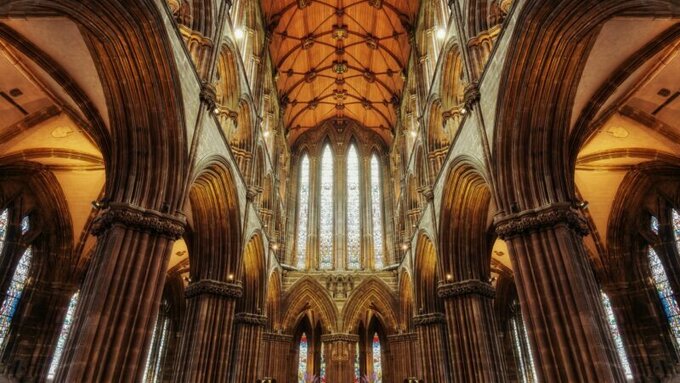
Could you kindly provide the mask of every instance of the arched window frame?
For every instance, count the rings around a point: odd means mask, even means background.
[[[318,231],[318,268],[324,270],[334,269],[335,257],[334,245],[335,241],[335,195],[334,191],[335,185],[335,156],[331,142],[325,141],[321,149],[318,174],[319,174],[318,203],[319,218]]]
[[[309,347],[309,339],[304,331],[300,337],[298,344],[298,381],[307,381],[308,369]]]
[[[363,196],[361,184],[362,168],[362,158],[360,154],[358,146],[354,140],[351,140],[347,153],[345,161],[345,166],[346,170],[345,177],[346,203],[346,240],[347,262],[347,268],[352,270],[361,268],[362,250],[361,242],[363,225],[361,223],[362,208],[361,200]],[[353,155],[356,155],[356,162],[351,161]],[[350,175],[354,175],[356,179],[351,179]]]
[[[297,215],[296,213],[296,241],[295,245],[296,253],[296,265],[298,269],[305,269],[307,262],[307,247],[309,232],[309,217],[311,176],[311,160],[308,153],[304,152],[300,157],[298,172]]]

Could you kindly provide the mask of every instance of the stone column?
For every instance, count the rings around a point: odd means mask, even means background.
[[[445,316],[441,313],[430,313],[414,316],[413,321],[419,341],[420,372],[418,377],[428,383],[437,383],[450,382],[449,373],[448,359],[446,351],[446,343]]]
[[[264,344],[264,353],[262,361],[263,367],[262,369],[263,373],[260,378],[266,377],[276,379],[277,382],[285,382],[288,370],[291,368],[289,364],[289,352],[292,346],[293,340],[293,336],[290,335],[265,332],[263,336]]]
[[[567,203],[556,203],[535,209],[496,218],[496,230],[500,238],[506,240],[512,262],[521,308],[534,352],[534,359],[540,381],[553,382],[625,382],[623,371],[618,360],[608,328],[599,295],[599,290],[581,237],[589,232],[584,218]]]
[[[326,368],[326,380],[329,382],[354,382],[354,364],[356,349],[356,344],[359,340],[358,335],[341,333],[321,335],[321,340],[324,344]]]
[[[86,278],[82,287],[73,325],[56,382],[128,382],[141,380],[146,360],[146,353],[161,300],[169,257],[174,242],[184,231],[186,219],[124,203],[111,203],[93,222],[92,233],[99,237]]]
[[[175,369],[175,382],[227,382],[230,376],[229,365],[232,342],[234,312],[237,299],[242,296],[242,288],[240,284],[205,279],[191,283],[186,290],[187,306],[182,339]]]
[[[398,383],[402,382],[407,378],[417,376],[416,363],[415,357],[418,346],[417,337],[416,333],[402,333],[404,334],[388,335],[387,338],[391,352],[391,359],[389,364],[392,368],[392,374],[393,382]]]
[[[234,344],[234,363],[231,369],[233,382],[254,382],[258,379],[263,377],[260,372],[262,371],[260,357],[262,342],[262,336],[264,329],[268,322],[266,316],[242,312],[235,315],[235,328],[234,333],[236,338]]]
[[[489,283],[474,279],[452,283],[441,283],[438,287],[438,296],[443,299],[446,315],[449,344],[447,348],[450,352],[452,361],[451,372],[453,382],[506,382],[505,362],[494,313],[493,302],[495,291]]]

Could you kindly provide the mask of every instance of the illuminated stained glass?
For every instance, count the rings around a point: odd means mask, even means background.
[[[354,368],[355,382],[359,381],[361,377],[360,374],[360,361],[359,363],[360,357],[360,353],[359,344],[358,341],[355,345],[355,353]]]
[[[301,269],[305,268],[306,260],[306,249],[308,233],[307,230],[308,226],[309,204],[309,184],[310,180],[309,163],[309,157],[305,154],[302,159],[300,166],[299,191],[298,206],[298,217],[297,228],[296,249],[297,267]]]
[[[326,365],[325,354],[324,345],[325,344],[321,343],[320,368],[320,377],[322,382],[326,382]]]
[[[654,216],[652,216],[650,220],[650,227],[653,232],[658,235],[659,233],[659,223],[658,219]]]
[[[24,288],[27,280],[32,256],[32,248],[28,246],[18,263],[6,294],[6,296],[0,309],[0,348],[4,349],[6,338],[9,332],[10,325],[21,297]]]
[[[347,243],[348,269],[360,269],[361,238],[360,215],[360,210],[359,159],[355,145],[351,145],[347,157]]]
[[[76,307],[78,302],[79,292],[76,292],[70,300],[64,320],[60,332],[57,343],[47,375],[47,380],[53,380],[56,375],[57,369],[59,365],[73,321]]]
[[[624,346],[623,341],[609,298],[604,292],[601,292],[601,298],[605,311],[611,334],[615,344],[620,361],[624,370],[626,379],[631,380],[633,376],[629,361]]]
[[[648,248],[648,258],[651,275],[653,279],[666,316],[677,346],[680,345],[680,311],[673,291],[670,285],[666,272],[660,259],[654,249],[650,245]]]
[[[29,231],[30,227],[29,217],[27,216],[26,216],[22,219],[21,224],[21,232],[22,234],[26,234]]]
[[[680,254],[680,214],[677,210],[673,209],[672,212],[672,225],[678,254]]]
[[[301,383],[306,382],[307,377],[307,370],[308,348],[308,342],[307,337],[305,333],[303,333],[300,340],[299,347],[299,353],[298,376],[298,382]]]
[[[333,189],[333,155],[330,146],[326,145],[323,150],[321,161],[320,201],[319,218],[320,223],[319,228],[319,265],[320,269],[331,269],[333,266],[333,213],[334,206]]]
[[[143,383],[157,383],[162,381],[162,366],[166,349],[169,329],[169,318],[162,316],[155,323],[149,352],[148,352]]]
[[[382,215],[382,198],[381,181],[380,164],[377,155],[373,154],[371,158],[371,195],[372,217],[374,252],[374,260],[376,268],[382,268],[384,264],[383,224]]]
[[[374,333],[372,344],[373,360],[373,382],[378,383],[382,383],[382,363],[381,346],[379,337],[377,333]]]
[[[6,234],[8,223],[8,209],[4,209],[0,214],[0,254],[2,254],[2,251],[4,246],[4,242]]]
[[[536,371],[533,356],[529,344],[528,335],[523,321],[517,317],[513,317],[510,322],[512,333],[512,338],[515,350],[515,355],[517,359],[518,372],[520,382],[525,383],[534,383],[537,381],[536,376]]]

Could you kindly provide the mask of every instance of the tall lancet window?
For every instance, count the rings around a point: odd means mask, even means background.
[[[301,269],[305,268],[306,262],[308,230],[309,203],[310,167],[308,155],[306,153],[300,162],[299,177],[298,215],[297,226],[296,253],[297,267]]]
[[[377,383],[382,383],[382,362],[381,347],[381,343],[378,334],[374,333],[372,344],[373,364],[373,381]]]
[[[333,187],[334,183],[333,160],[333,152],[328,144],[323,149],[321,161],[320,193],[319,218],[320,223],[319,228],[319,269],[331,269],[333,266],[333,244],[334,208]]]
[[[380,164],[379,160],[376,154],[374,153],[371,158],[371,178],[370,182],[372,214],[373,237],[374,251],[374,263],[376,268],[382,268],[384,265],[384,251],[383,230],[382,207],[382,196]]]
[[[615,315],[610,301],[607,295],[601,290],[601,298],[609,326],[617,351],[621,363],[627,380],[632,380],[633,376],[630,364],[623,343],[623,339],[619,330]]]
[[[159,313],[155,323],[151,342],[147,356],[145,371],[143,379],[143,383],[157,383],[162,381],[163,370],[163,366],[169,333],[170,331],[170,319],[161,313]]]
[[[521,313],[518,306],[517,307],[516,314],[511,317],[510,322],[511,337],[514,345],[514,351],[518,370],[519,382],[524,383],[535,383],[537,380],[537,375],[533,357],[529,342],[527,331]]]
[[[347,219],[346,223],[347,237],[347,261],[348,269],[360,269],[361,238],[360,215],[360,204],[359,169],[360,165],[356,147],[353,143],[349,149],[347,156]]]
[[[668,279],[666,272],[662,263],[656,252],[652,246],[648,246],[648,257],[650,272],[656,288],[675,341],[676,347],[680,346],[680,311],[675,296]],[[651,216],[650,227],[654,233],[659,234],[659,223],[657,217]]]
[[[79,292],[73,294],[70,300],[64,320],[60,332],[57,343],[47,375],[47,380],[52,380],[55,378],[65,346],[73,321],[76,307],[78,302]]]
[[[8,222],[8,209],[5,209],[0,212],[0,254],[1,256],[4,245],[4,242],[6,234]]]
[[[16,267],[4,300],[0,309],[0,350],[4,349],[7,336],[8,335],[11,323],[27,281],[32,257],[32,247],[29,245],[25,250]],[[30,229],[28,217],[24,217],[21,223],[21,231],[24,235]]]
[[[302,333],[299,344],[299,352],[298,375],[298,382],[306,382],[308,377],[307,374],[308,347],[308,342],[306,334]]]
[[[672,212],[672,225],[678,254],[680,254],[680,212],[677,211],[679,210],[673,209]]]

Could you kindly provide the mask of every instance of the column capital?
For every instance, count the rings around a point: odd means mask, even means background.
[[[235,315],[235,323],[240,323],[253,325],[262,327],[267,326],[268,320],[267,316],[263,315],[244,312],[240,312]]]
[[[107,207],[94,219],[91,229],[93,235],[98,236],[102,234],[113,226],[118,225],[128,228],[147,233],[165,236],[175,240],[181,237],[185,230],[186,220],[183,216],[175,216],[153,210],[143,208],[127,203],[109,203]]]
[[[282,334],[270,332],[264,332],[263,336],[263,340],[273,342],[277,342],[288,343],[293,342],[293,336],[288,334]]]
[[[417,315],[413,317],[413,322],[414,326],[424,326],[434,324],[445,323],[445,315],[436,311],[435,313],[430,313]]]
[[[417,341],[418,339],[417,334],[414,332],[410,332],[406,333],[396,334],[387,335],[387,339],[391,342],[408,342]]]
[[[216,110],[217,106],[217,94],[215,86],[213,84],[206,81],[202,81],[199,93],[199,98],[201,102],[205,104],[207,109],[210,111]]]
[[[481,95],[477,82],[473,81],[465,86],[464,91],[464,101],[465,107],[469,112],[473,109],[475,104],[479,102]]]
[[[336,342],[342,342],[353,343],[359,341],[359,336],[354,334],[342,333],[334,333],[330,334],[325,334],[321,336],[321,341],[329,343]]]
[[[589,233],[587,222],[583,216],[573,208],[570,203],[556,203],[537,208],[496,218],[496,233],[501,239],[506,240],[516,236],[543,229],[553,227],[560,224],[564,224],[573,230],[579,235],[584,236]]]
[[[438,296],[441,298],[450,298],[468,295],[477,295],[493,299],[495,296],[495,290],[491,284],[477,279],[472,279],[450,283],[439,283],[437,290]]]
[[[202,295],[213,295],[228,298],[239,298],[242,296],[243,288],[241,284],[218,281],[214,280],[204,279],[190,284],[185,291],[185,296],[187,299]]]

